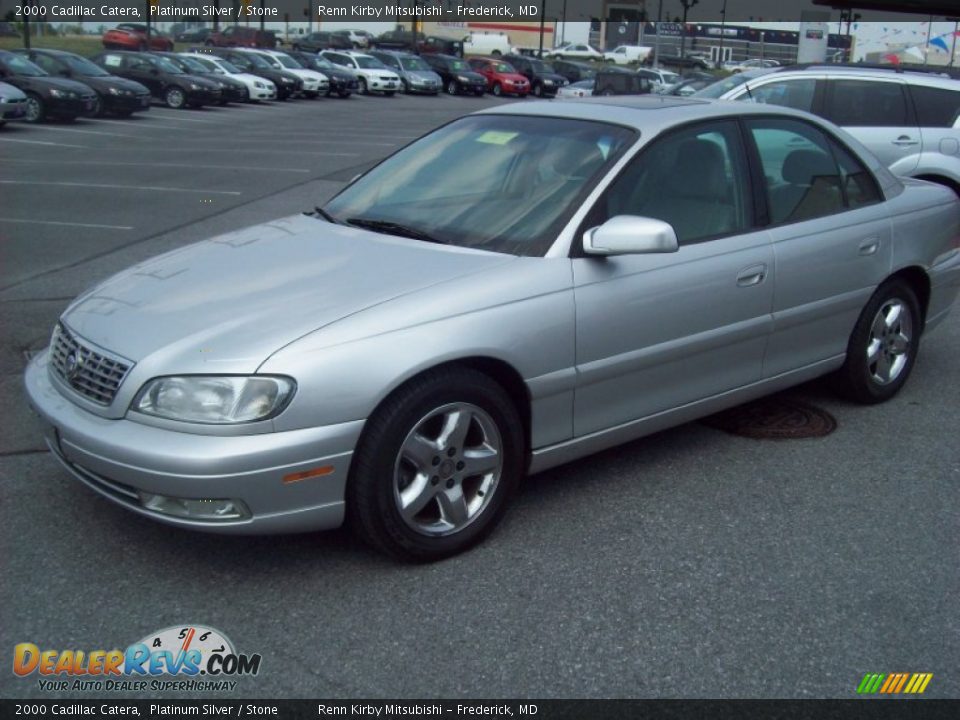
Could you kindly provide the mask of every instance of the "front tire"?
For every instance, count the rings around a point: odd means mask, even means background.
[[[458,94],[458,90],[456,81],[452,80],[447,83],[446,90],[449,95],[453,96]]]
[[[916,294],[907,282],[895,278],[880,286],[863,309],[849,340],[845,363],[834,377],[835,386],[844,395],[850,399],[863,404],[875,404],[891,399],[905,384],[911,372],[917,355],[922,327],[922,316]]]
[[[498,82],[493,85],[492,92],[494,96],[498,97],[502,96],[503,92],[501,83]]]
[[[171,87],[166,90],[164,97],[165,102],[168,107],[174,109],[182,109],[186,104],[186,96],[183,90],[178,87]]]
[[[487,376],[469,368],[447,367],[419,376],[394,392],[369,419],[354,456],[347,488],[347,514],[353,528],[368,544],[401,560],[434,561],[463,551],[485,537],[502,517],[523,473],[523,436],[518,412],[503,388]]]
[[[28,93],[27,98],[25,120],[31,123],[38,123],[43,121],[46,116],[46,107],[41,97],[33,93]]]
[[[536,83],[533,88],[533,94],[538,98],[543,97],[543,87],[541,83]]]
[[[368,95],[367,81],[363,78],[358,78],[358,93],[362,95]]]

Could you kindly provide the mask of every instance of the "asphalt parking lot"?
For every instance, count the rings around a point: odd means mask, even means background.
[[[648,697],[852,697],[865,672],[931,672],[927,697],[960,696],[957,538],[960,534],[960,381],[960,313],[925,339],[912,379],[900,395],[887,405],[865,408],[835,400],[821,382],[800,387],[789,394],[830,411],[838,421],[837,431],[818,440],[760,441],[731,436],[698,422],[529,478],[507,520],[486,543],[464,555],[429,566],[398,565],[362,547],[346,531],[262,538],[209,536],[165,528],[110,504],[75,481],[46,452],[20,385],[27,354],[44,347],[54,322],[72,297],[98,280],[147,257],[221,232],[310,209],[371,163],[436,125],[497,101],[491,98],[364,97],[178,112],[156,106],[141,117],[34,126],[15,123],[0,129],[0,400],[5,411],[0,446],[0,519],[3,565],[0,587],[0,652],[27,641],[46,649],[120,649],[159,629],[191,622],[219,628],[244,652],[262,654],[262,669],[223,697],[447,698]],[[77,696],[40,691],[36,681],[0,672],[2,697]]]

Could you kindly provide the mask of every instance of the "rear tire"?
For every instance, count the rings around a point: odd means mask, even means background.
[[[876,404],[890,399],[897,394],[906,382],[912,370],[917,355],[922,327],[922,316],[916,295],[910,285],[901,279],[893,279],[880,286],[863,309],[849,340],[845,363],[833,376],[834,386],[841,394],[854,401],[864,404]]]
[[[347,518],[354,531],[368,544],[401,560],[433,561],[462,552],[485,537],[501,519],[523,473],[524,442],[520,417],[505,390],[488,376],[468,368],[446,366],[412,380],[389,396],[369,419],[354,456],[347,487]]]

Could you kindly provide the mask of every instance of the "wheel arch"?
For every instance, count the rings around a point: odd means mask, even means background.
[[[931,281],[926,271],[921,267],[914,265],[899,269],[887,278],[886,282],[893,280],[903,280],[909,285],[916,295],[920,306],[922,324],[925,324],[931,292]]]
[[[951,188],[960,198],[960,183],[944,175],[928,172],[913,176],[918,179],[936,183]]]

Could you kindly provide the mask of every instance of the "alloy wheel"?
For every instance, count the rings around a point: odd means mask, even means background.
[[[450,95],[457,95],[457,86],[455,80],[450,80],[447,85],[447,93]]]
[[[181,108],[184,106],[186,99],[185,95],[181,89],[175,87],[167,90],[165,98],[167,104],[170,108],[177,109]]]
[[[413,530],[426,536],[443,536],[458,532],[470,524],[482,513],[493,497],[503,469],[503,442],[496,424],[486,411],[473,404],[461,402],[438,407],[426,415],[415,425],[401,445],[394,467],[394,500],[404,522]]]
[[[28,95],[26,103],[26,112],[25,119],[29,122],[40,122],[43,118],[44,112],[42,100],[34,95]]]
[[[866,350],[868,368],[873,381],[881,385],[886,385],[897,380],[909,361],[909,353],[912,347],[913,327],[912,317],[904,302],[898,298],[891,298],[884,303],[876,314],[872,323]]]

